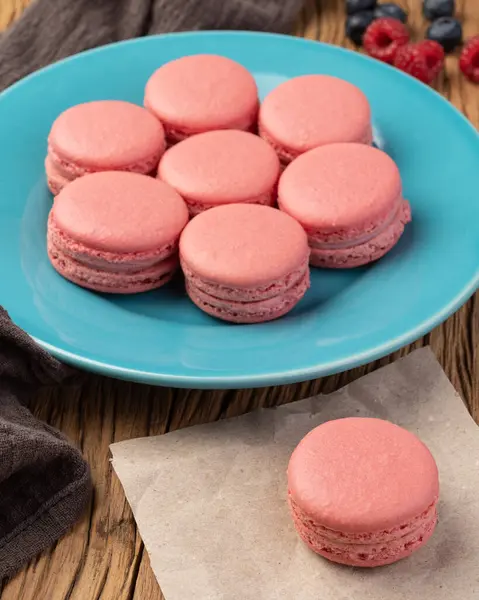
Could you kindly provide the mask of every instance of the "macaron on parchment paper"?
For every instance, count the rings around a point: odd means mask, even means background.
[[[45,163],[48,185],[54,195],[58,194],[64,186],[78,177],[91,173],[105,171],[124,171],[149,174],[156,170],[159,161],[165,149],[165,137],[163,127],[146,109],[131,103],[117,100],[103,100],[84,103],[71,107],[58,116],[52,126],[48,139],[48,152]]]
[[[226,57],[212,54],[197,54],[180,58],[169,62],[160,67],[149,79],[145,89],[144,104],[163,124],[165,128],[168,144],[173,144],[194,134],[221,129],[255,130],[259,103],[256,83],[251,73],[239,63]]]
[[[178,244],[180,234],[188,221],[188,210],[183,200],[175,190],[154,178],[139,174],[122,172],[103,172],[84,176],[67,185],[55,199],[48,219],[47,246],[49,259],[59,274],[77,285],[100,292],[126,294],[141,292],[157,288],[168,282],[179,267]]]
[[[363,144],[342,143],[319,147],[300,156],[284,170],[278,185],[278,204],[280,208],[301,223],[307,233],[311,252],[311,266],[332,268],[349,268],[364,265],[381,258],[396,245],[404,231],[405,226],[411,219],[410,205],[403,197],[400,173],[394,162],[385,152]]]
[[[414,435],[401,427],[380,419],[352,417],[326,422],[313,430],[302,440],[292,454],[288,468],[288,499],[295,527],[302,540],[315,552],[331,561],[351,566],[372,567],[387,565],[407,557],[426,544],[433,533],[437,522],[437,505],[439,493],[439,481],[436,463],[428,448]]]
[[[279,161],[273,149],[259,137],[247,132],[235,130],[219,130],[193,136],[173,146],[165,153],[158,167],[158,177],[176,189],[185,200],[192,216],[207,209],[224,204],[239,203],[251,203],[271,206],[276,203],[277,184],[280,171]]]
[[[326,75],[304,75],[287,80],[271,91],[264,99],[259,110],[258,125],[260,135],[274,147],[283,165],[287,165],[295,158],[307,151],[320,146],[333,143],[348,142],[371,144],[373,140],[370,105],[364,93],[356,86],[342,79]]]
[[[276,319],[291,311],[302,298],[309,286],[309,250],[305,233],[299,224],[287,215],[273,208],[256,204],[231,204],[209,209],[191,220],[180,238],[180,261],[186,280],[186,289],[191,300],[203,311],[216,318],[236,323],[258,323]]]

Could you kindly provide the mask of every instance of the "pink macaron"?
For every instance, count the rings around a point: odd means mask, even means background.
[[[181,265],[186,278],[186,290],[192,301],[204,312],[223,320],[239,323],[257,323],[275,319],[288,313],[302,298],[309,286],[309,250],[305,233],[299,224],[287,215],[273,208],[255,204],[231,204],[207,210],[193,219],[186,227],[180,239],[180,255]]]
[[[176,189],[185,200],[192,215],[196,215],[207,209],[224,204],[241,203],[272,205],[276,202],[277,183],[280,170],[279,161],[273,149],[259,137],[247,132],[235,130],[221,130],[195,135],[170,148],[161,159],[158,170],[158,177]]]
[[[240,64],[226,57],[207,54],[199,54],[180,58],[167,63],[158,69],[147,82],[145,92],[144,105],[164,124],[168,143],[172,144],[194,134],[221,129],[255,130],[259,102],[257,87],[253,76]]]
[[[385,153],[371,146],[345,143],[319,147],[300,156],[287,167],[281,176],[278,188],[278,202],[280,209],[295,218],[305,228],[311,249],[311,264],[318,267],[341,268],[355,267],[369,263],[382,257],[397,243],[411,217],[409,203],[403,198],[400,174],[395,162]]]
[[[54,122],[48,138],[48,153],[45,163],[48,185],[54,195],[58,194],[66,184],[85,174],[104,171],[125,171],[150,174],[156,169],[160,158],[165,150],[165,137],[162,125],[144,108],[127,102],[106,100],[89,102],[71,107],[60,115]]]
[[[371,418],[346,418],[328,422],[311,431],[300,443],[293,453],[288,468],[288,497],[294,523],[300,537],[313,551],[334,562],[352,566],[373,567],[390,564],[407,557],[425,544],[431,536],[437,523],[436,507],[439,493],[438,469],[428,448],[413,434],[389,422]]]
[[[353,84],[338,78],[324,75],[304,75],[284,82],[268,94],[261,105],[259,115],[259,134],[274,147],[284,165],[306,151],[327,144],[340,142],[373,143],[370,104],[363,92]]]
[[[49,258],[54,268],[65,278],[80,286],[102,292],[128,294],[145,291],[160,287],[170,279],[179,266],[178,255],[178,243],[180,234],[188,220],[187,206],[176,191],[156,179],[139,174],[122,172],[102,172],[81,177],[68,185],[56,196],[48,221],[47,246]]]

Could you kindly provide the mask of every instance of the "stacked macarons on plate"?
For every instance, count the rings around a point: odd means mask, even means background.
[[[1,303],[15,321],[52,353],[68,362],[109,375],[158,384],[191,387],[250,387],[299,381],[353,367],[386,354],[429,331],[467,300],[479,283],[478,134],[465,119],[437,94],[406,75],[358,54],[309,41],[265,34],[216,32],[167,35],[112,45],[65,60],[29,77],[0,95],[0,250]],[[308,88],[323,89],[324,98],[310,105]],[[381,151],[370,148],[373,128],[380,142]],[[208,169],[208,187],[197,173]],[[255,237],[256,253],[243,241]],[[280,211],[271,207],[278,192]],[[346,182],[340,164],[349,164]],[[331,186],[341,190],[331,202]],[[173,274],[181,266],[186,278]],[[306,262],[310,255],[310,288]]]

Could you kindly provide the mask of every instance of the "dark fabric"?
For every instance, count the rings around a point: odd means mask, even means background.
[[[4,88],[33,71],[59,59],[96,46],[139,36],[173,31],[219,29],[257,30],[278,32],[289,31],[293,24],[303,0],[36,0],[28,7],[20,20],[12,25],[0,38],[0,89]]]
[[[28,336],[12,323],[5,310],[0,307],[0,578],[10,575],[54,542],[74,524],[84,509],[90,497],[91,485],[89,469],[81,455],[58,431],[34,418],[22,402],[37,386],[58,383],[70,374],[70,369],[60,363],[43,350]]]
[[[22,403],[23,396],[41,385],[58,383],[69,375],[70,370],[37,346],[35,342],[13,324],[4,310],[0,306],[0,578],[12,574],[55,541],[75,523],[88,501],[91,489],[89,469],[79,453],[59,432],[35,419]],[[303,0],[35,0],[26,10],[23,16],[0,36],[0,90],[49,63],[90,48],[117,41],[155,33],[185,30],[219,29],[257,30],[281,32],[290,30]]]

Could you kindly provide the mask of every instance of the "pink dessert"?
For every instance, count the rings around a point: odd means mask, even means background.
[[[251,130],[255,128],[259,102],[257,88],[254,78],[242,65],[226,57],[206,54],[199,54],[180,58],[167,63],[158,69],[151,77],[146,86],[144,104],[164,125],[169,145],[198,133],[221,129]]]
[[[180,234],[188,220],[187,206],[177,192],[162,182],[140,174],[120,172],[102,172],[79,178],[64,188],[55,199],[48,221],[47,244],[48,254],[53,267],[65,278],[80,286],[102,292],[128,294],[154,289],[169,281],[179,265],[178,256],[178,243]]]
[[[191,300],[204,312],[223,320],[239,323],[256,323],[272,320],[284,315],[296,305],[309,287],[309,250],[306,236],[300,225],[285,214],[273,208],[256,204],[231,204],[207,210],[193,219],[185,229],[180,239],[180,255],[181,265],[186,278],[186,288]]]
[[[259,137],[247,132],[232,130],[220,130],[193,136],[177,144],[166,152],[159,164],[158,177],[176,189],[185,200],[191,215],[195,215],[207,209],[224,204],[239,203],[264,204],[270,206],[276,202],[276,191],[280,168],[279,161],[273,149]]]
[[[54,122],[48,140],[48,153],[45,163],[48,185],[54,195],[58,194],[66,184],[85,174],[104,171],[123,171],[150,174],[156,169],[160,158],[165,150],[165,139],[163,127],[148,111],[141,107],[127,102],[106,100],[85,103],[74,106],[62,113]]]
[[[304,152],[323,145],[338,142],[354,142],[368,144],[372,143],[371,111],[368,100],[361,90],[352,84],[339,78],[323,75],[304,75],[284,82],[267,95],[260,108],[259,117],[259,134],[274,147],[281,161],[285,165]]]
[[[309,433],[293,452],[288,469],[289,502],[295,526],[301,538],[313,551],[334,562],[352,566],[373,567],[390,564],[409,556],[428,541],[437,523],[436,507],[439,493],[438,471],[433,457],[425,445],[413,434],[387,421],[369,418],[346,418],[324,423]]]
[[[370,146],[344,143],[320,147],[303,154],[287,167],[281,176],[278,189],[278,203],[280,208],[301,223],[307,233],[311,252],[311,264],[318,267],[341,268],[357,267],[379,259],[395,246],[403,233],[405,225],[411,220],[410,204],[403,198],[400,174],[395,162],[385,153]]]

